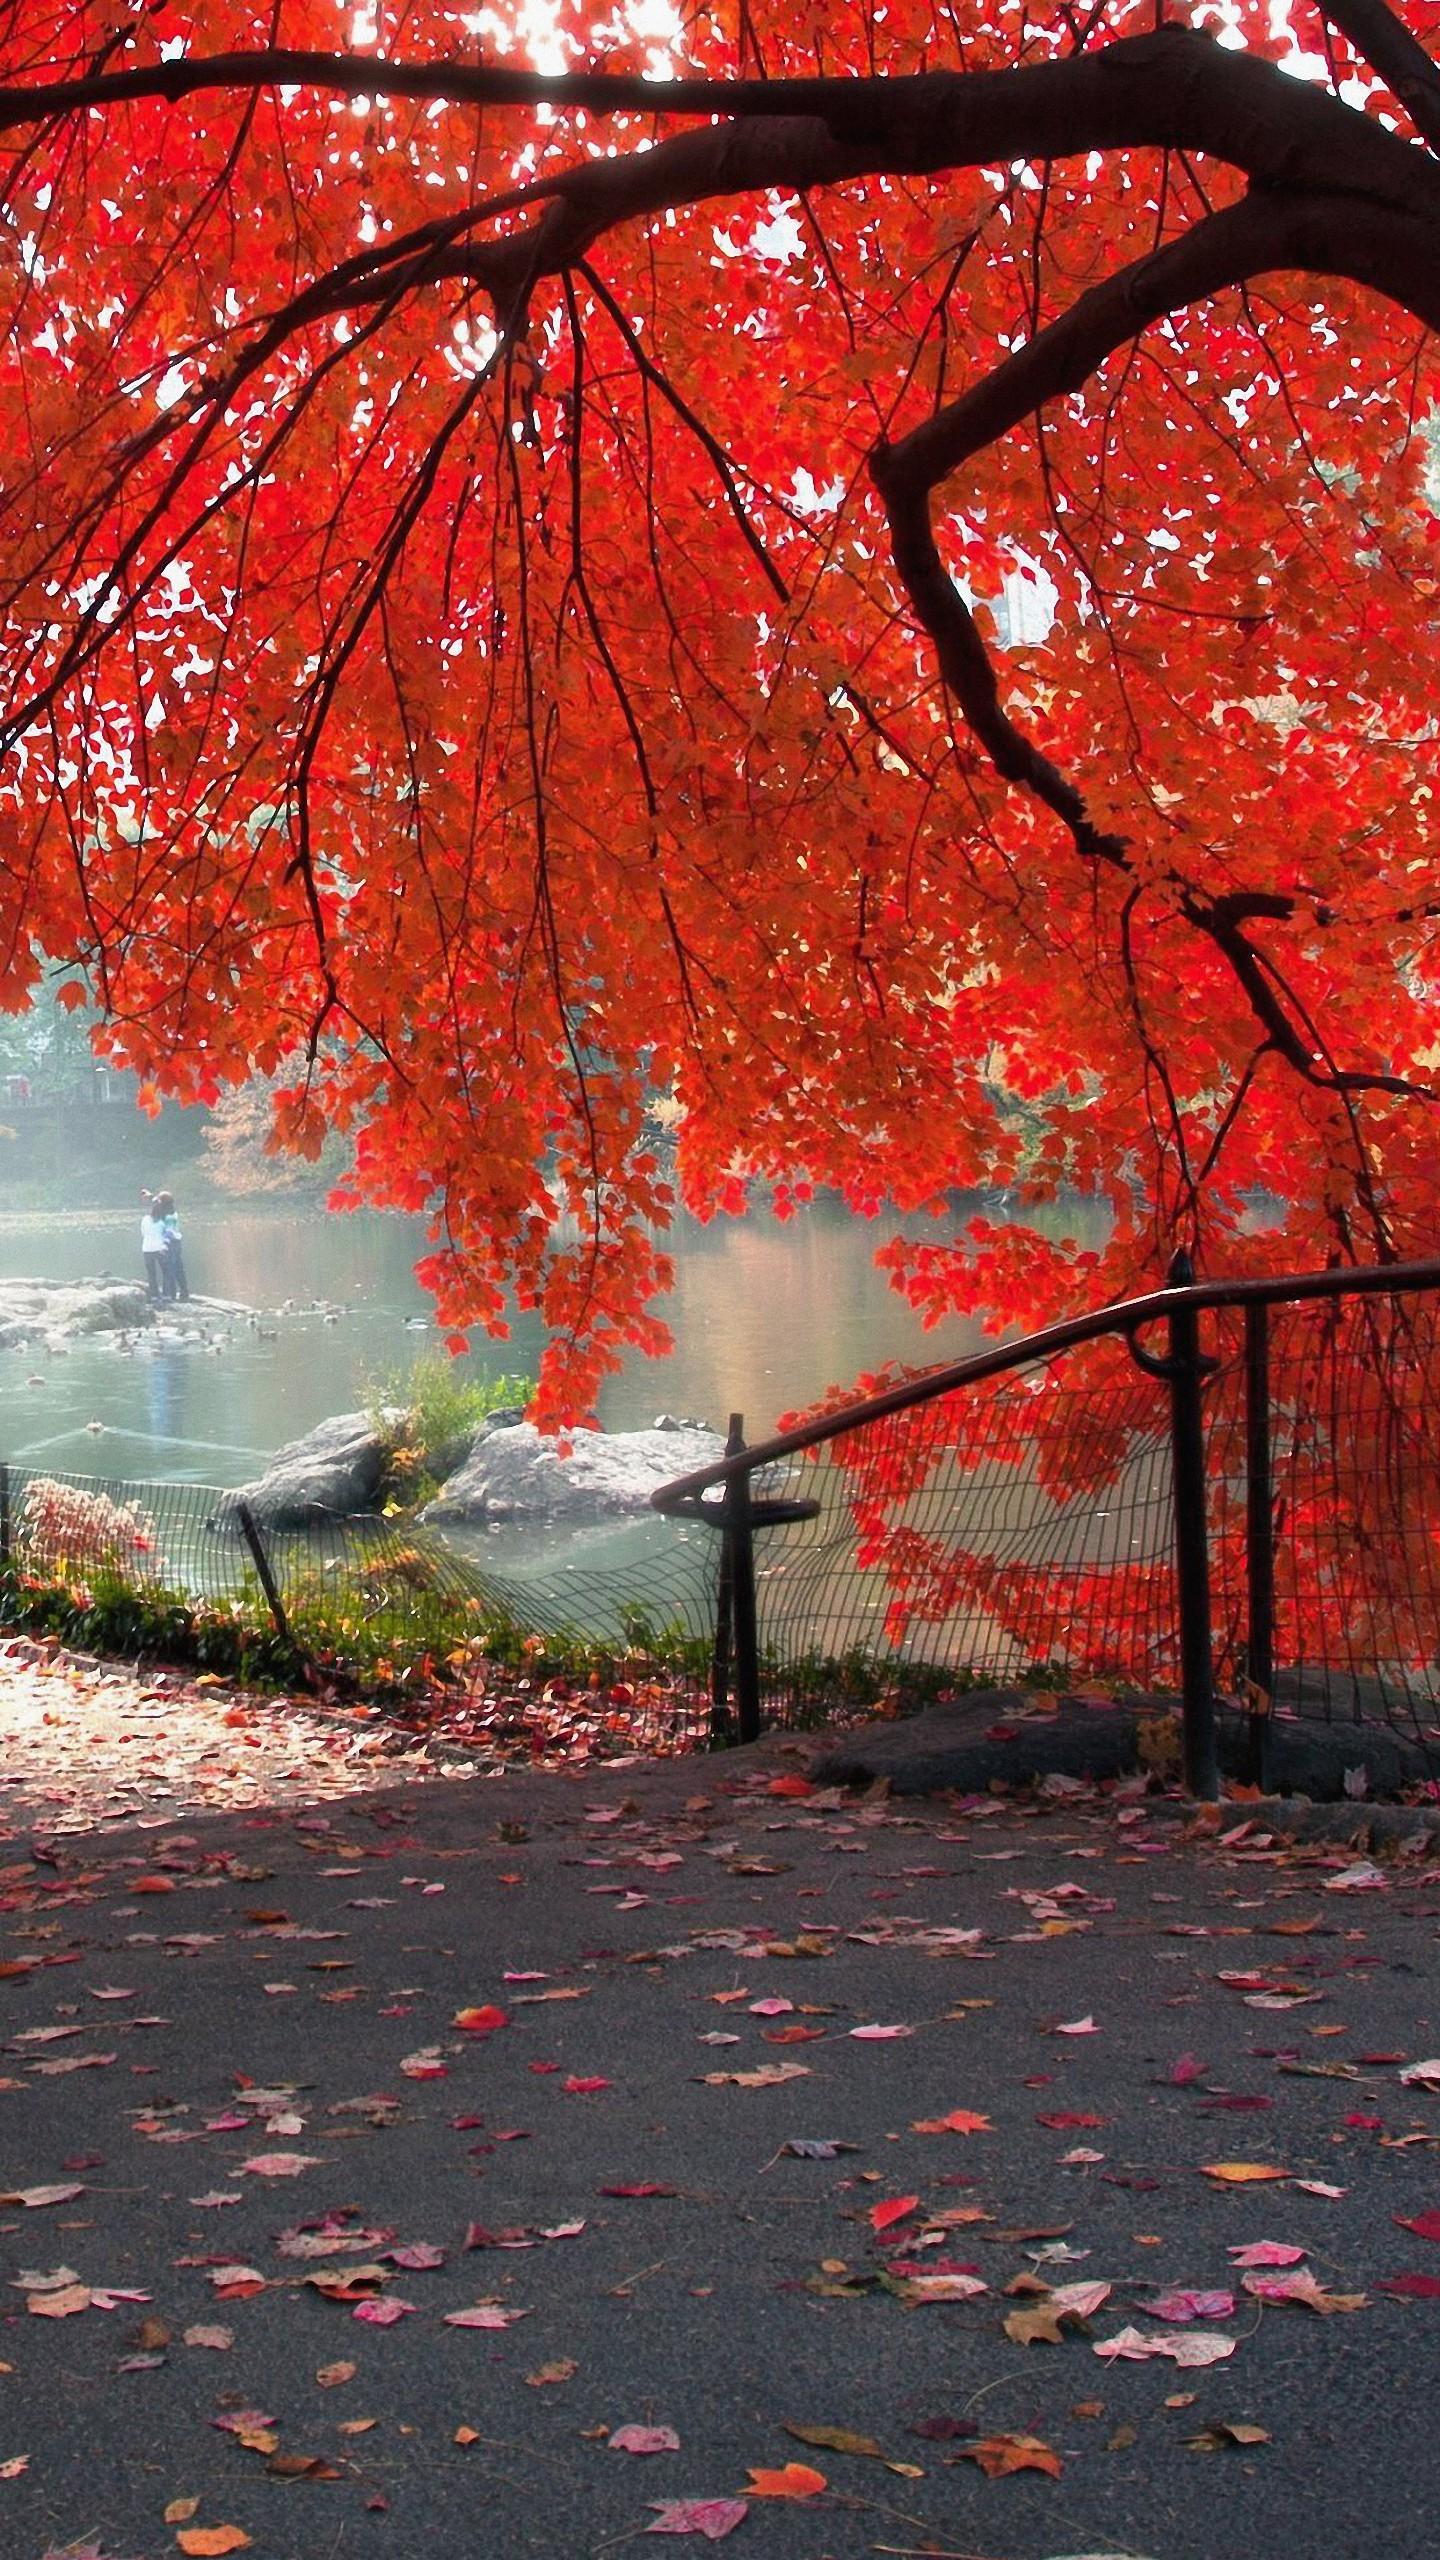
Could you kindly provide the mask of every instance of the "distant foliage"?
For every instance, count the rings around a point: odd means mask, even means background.
[[[275,1099],[283,1080],[278,1076],[256,1079],[226,1091],[214,1106],[204,1132],[203,1171],[218,1190],[235,1197],[274,1197],[310,1193],[332,1186],[351,1169],[352,1149],[339,1135],[327,1136],[314,1162],[287,1153],[275,1138]]]

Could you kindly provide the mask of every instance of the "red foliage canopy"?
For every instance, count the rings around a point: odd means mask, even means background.
[[[428,1276],[448,1325],[497,1325],[512,1285],[552,1326],[549,1408],[581,1409],[625,1342],[653,1342],[670,1180],[646,1135],[646,1095],[676,1096],[681,1192],[702,1213],[739,1206],[748,1177],[917,1208],[960,1186],[1006,1181],[1037,1205],[1068,1181],[1106,1194],[1116,1226],[1091,1294],[1150,1271],[1161,1240],[1236,1237],[1257,1188],[1287,1201],[1286,1261],[1428,1246],[1438,1203],[1432,1108],[1437,553],[1426,479],[1440,280],[1440,10],[1298,0],[1280,38],[1259,0],[1164,27],[1125,0],[911,0],[554,10],[532,69],[530,14],[206,0],[121,14],[78,0],[11,0],[0,55],[5,260],[0,338],[0,1005],[23,1005],[53,960],[84,965],[119,1057],[189,1098],[309,1053],[278,1109],[283,1142],[313,1152],[329,1124],[358,1133],[356,1197],[439,1212]],[[1018,1230],[892,1256],[922,1305],[1055,1312],[1064,1264]],[[1036,606],[1018,645],[985,603],[1030,582]]]

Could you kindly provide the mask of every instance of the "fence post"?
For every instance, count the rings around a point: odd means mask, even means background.
[[[275,1626],[283,1641],[292,1646],[295,1642],[253,1511],[248,1503],[239,1500],[236,1505],[236,1518],[250,1553]]]
[[[1262,1301],[1247,1304],[1245,1322],[1246,1357],[1247,1587],[1246,1665],[1250,1743],[1249,1777],[1253,1783],[1265,1784],[1270,1714],[1274,1682],[1275,1576],[1269,1358],[1269,1309]]]
[[[1210,1586],[1206,1516],[1205,1443],[1200,1380],[1209,1364],[1200,1351],[1198,1318],[1195,1309],[1183,1306],[1170,1314],[1167,1368],[1171,1405],[1172,1489],[1180,1637],[1185,1780],[1192,1795],[1213,1801],[1219,1793],[1211,1639]],[[1173,1255],[1166,1286],[1179,1290],[1194,1285],[1191,1257],[1182,1250]]]
[[[729,1498],[728,1484],[722,1497],[722,1515],[717,1577],[716,1610],[710,1681],[712,1742],[722,1740],[727,1733],[732,1647],[733,1606],[733,1549],[725,1507]],[[725,1455],[736,1455],[743,1446],[743,1424],[741,1416],[731,1415]]]
[[[720,1589],[717,1616],[715,1667],[718,1673],[723,1626],[727,1691],[732,1647],[738,1736],[743,1744],[758,1739],[760,1728],[759,1664],[750,1472],[741,1470],[727,1480],[724,1491]],[[735,1457],[745,1449],[743,1415],[731,1414],[725,1455]]]
[[[0,1570],[8,1568],[12,1557],[12,1526],[10,1469],[8,1464],[0,1463]]]

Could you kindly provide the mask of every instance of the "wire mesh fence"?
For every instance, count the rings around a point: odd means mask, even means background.
[[[931,1395],[917,1372],[914,1401],[792,1454],[784,1491],[810,1495],[816,1517],[757,1534],[757,1609],[767,1714],[790,1715],[820,1688],[874,1694],[878,1678],[914,1694],[956,1680],[1103,1682],[1152,1692],[1178,1689],[1182,1672],[1171,1426],[1166,1385],[1139,1369],[1119,1331],[1003,1373]],[[1207,1310],[1203,1385],[1213,1681],[1250,1709],[1385,1726],[1440,1759],[1440,1310],[1433,1296],[1374,1296]],[[1265,1404],[1257,1423],[1248,1366],[1251,1332],[1266,1326]],[[1267,1437],[1268,1476],[1262,1528],[1253,1509],[1256,1431]],[[1256,1584],[1263,1566],[1271,1585],[1262,1661],[1256,1641]]]
[[[796,1459],[791,1487],[819,1505],[816,1519],[763,1534],[758,1562],[761,1644],[777,1684],[800,1696],[838,1667],[865,1688],[886,1668],[899,1687],[921,1692],[957,1675],[1008,1681],[1042,1670],[1079,1675],[1120,1669],[1155,1686],[1174,1676],[1174,1610],[1169,1447],[1162,1403],[1116,1343],[1104,1342],[1082,1369],[1038,1365],[976,1389],[961,1388],[863,1425]]]
[[[632,1588],[568,1565],[545,1574],[505,1574],[415,1523],[368,1516],[314,1519],[286,1531],[256,1520],[234,1493],[204,1486],[84,1478],[0,1466],[0,1622],[52,1628],[80,1645],[164,1654],[239,1676],[350,1683],[425,1721],[442,1711],[451,1737],[592,1746],[693,1747],[709,1735],[708,1665],[714,1614],[715,1551],[703,1535],[670,1534]]]
[[[1112,1330],[992,1375],[932,1392],[940,1372],[917,1373],[895,1409],[848,1424],[841,1409],[822,1422],[833,1435],[756,1468],[754,1549],[759,1701],[763,1720],[799,1724],[860,1703],[910,1704],[980,1680],[1175,1690],[1182,1674],[1171,1427],[1166,1384],[1137,1365],[1124,1334]],[[6,1610],[96,1645],[170,1644],[217,1668],[291,1676],[303,1664],[415,1706],[442,1701],[452,1731],[576,1736],[591,1746],[681,1748],[731,1731],[715,1661],[724,1650],[719,1489],[613,1569],[586,1567],[583,1544],[535,1571],[500,1568],[475,1545],[400,1519],[316,1519],[299,1530],[247,1529],[238,1496],[211,1488],[90,1479],[0,1468],[0,1582]],[[1256,1407],[1256,1309],[1224,1305],[1206,1311],[1203,1397],[1213,1676],[1223,1691],[1283,1713],[1382,1724],[1440,1756],[1440,1301],[1402,1294],[1323,1298],[1265,1308],[1263,1405]],[[1266,1440],[1262,1514],[1256,1514],[1256,1431]],[[1270,1579],[1262,1629],[1256,1603],[1261,1560]]]

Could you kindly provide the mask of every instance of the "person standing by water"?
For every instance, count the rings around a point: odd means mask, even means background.
[[[160,1223],[163,1242],[162,1288],[166,1299],[188,1302],[190,1295],[184,1262],[182,1233],[172,1194],[166,1189],[155,1195],[150,1207]]]
[[[147,1192],[142,1192],[142,1213],[140,1223],[140,1244],[145,1271],[147,1297],[157,1303],[165,1293],[165,1277],[167,1261],[167,1245],[163,1221],[159,1211],[158,1199]]]

